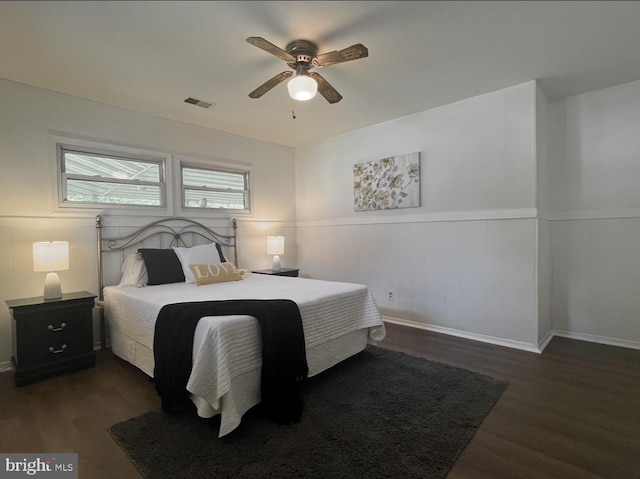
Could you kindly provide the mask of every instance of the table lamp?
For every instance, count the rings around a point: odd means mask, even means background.
[[[51,241],[49,242],[37,242],[33,243],[33,267],[35,272],[47,272],[44,288],[44,300],[57,299],[62,298],[62,293],[60,280],[56,272],[69,269],[69,246],[67,241]]]
[[[267,253],[273,256],[272,270],[276,272],[281,271],[280,259],[279,255],[284,253],[284,236],[267,236]]]

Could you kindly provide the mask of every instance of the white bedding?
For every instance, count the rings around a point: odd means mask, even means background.
[[[117,355],[139,367],[149,375],[153,376],[153,335],[157,315],[163,305],[178,302],[237,299],[291,299],[297,303],[302,317],[310,376],[317,374],[363,349],[367,343],[381,341],[385,335],[384,325],[377,307],[367,287],[357,284],[254,274],[248,274],[244,280],[200,286],[184,283],[177,283],[140,288],[111,286],[104,289],[105,310],[110,330],[112,349]],[[238,426],[243,414],[260,401],[259,386],[260,382],[261,350],[259,327],[255,318],[248,316],[220,316],[203,318],[198,324],[194,338],[192,373],[187,386],[200,416],[205,417],[221,414],[220,436],[226,435]]]

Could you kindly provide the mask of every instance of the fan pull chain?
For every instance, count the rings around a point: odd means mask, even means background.
[[[294,105],[292,105],[291,109],[292,119],[296,120],[296,114]]]

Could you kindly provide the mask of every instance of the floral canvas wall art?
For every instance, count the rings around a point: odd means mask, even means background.
[[[372,161],[355,164],[353,169],[354,173],[354,211],[362,211],[416,207],[420,206],[420,159],[418,151],[410,154],[399,155]]]

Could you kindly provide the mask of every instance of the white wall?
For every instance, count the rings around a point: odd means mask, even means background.
[[[543,91],[533,82],[465,100],[296,149],[296,170],[299,265],[308,276],[360,282],[370,286],[384,314],[416,326],[529,349],[544,345],[551,333],[640,349],[640,160],[640,80],[547,104]],[[422,206],[418,208],[373,212],[353,212],[352,171],[353,163],[419,150],[422,156]],[[393,303],[385,298],[391,288],[397,293]]]
[[[337,218],[360,221],[366,221],[372,218],[394,218],[401,214],[454,214],[487,211],[492,212],[517,209],[535,208],[534,105],[535,81],[447,105],[296,149],[297,221],[318,221]],[[371,212],[353,212],[353,163],[417,151],[422,153],[422,207],[410,210]]]
[[[553,327],[566,335],[640,348],[640,80],[569,98],[549,105],[550,119],[550,146],[549,178],[551,183],[553,278]]]
[[[538,334],[538,341],[543,348],[546,342],[551,338],[550,334],[552,330],[552,307],[553,271],[551,243],[551,226],[549,221],[550,195],[549,154],[548,156],[549,142],[548,136],[549,130],[549,123],[548,104],[544,93],[538,84],[536,90],[536,167],[537,202],[539,218],[537,224],[537,266]]]
[[[312,277],[359,282],[369,286],[384,314],[418,325],[534,349],[538,343],[537,291],[536,148],[535,143],[536,83],[530,82],[409,116],[296,149],[296,194],[298,237],[298,264],[304,274]],[[353,164],[414,151],[421,152],[422,207],[372,212],[353,212]],[[397,293],[394,302],[386,300],[386,293],[391,288]]]
[[[114,107],[6,81],[0,79],[0,367],[9,360],[11,353],[10,316],[4,300],[42,295],[44,274],[32,272],[31,242],[46,240],[70,240],[70,270],[59,273],[65,291],[87,290],[96,293],[97,287],[95,249],[95,212],[76,214],[55,212],[55,155],[52,150],[51,133],[58,132],[116,144],[196,157],[203,160],[216,159],[250,166],[253,197],[251,216],[239,216],[240,266],[248,268],[268,268],[272,259],[266,254],[266,235],[283,234],[289,238],[283,264],[295,264],[296,252],[295,229],[294,154],[292,149]],[[149,217],[112,216],[105,219],[108,226],[145,224]],[[221,218],[204,218],[205,223],[220,224]]]

